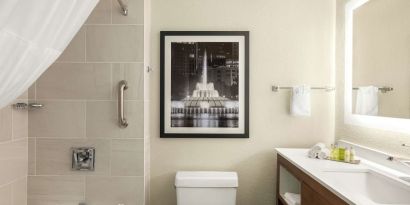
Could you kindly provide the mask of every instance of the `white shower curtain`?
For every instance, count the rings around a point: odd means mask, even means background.
[[[99,0],[0,0],[0,109],[10,103],[24,92],[58,57],[66,47],[81,27]]]

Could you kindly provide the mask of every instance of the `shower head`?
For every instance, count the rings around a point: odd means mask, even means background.
[[[125,16],[129,15],[128,14],[128,6],[126,0],[117,0],[122,10],[122,14]]]

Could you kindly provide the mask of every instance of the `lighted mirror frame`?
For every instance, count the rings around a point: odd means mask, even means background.
[[[410,119],[397,118],[374,116],[370,116],[353,114],[352,107],[352,89],[353,49],[353,14],[356,9],[363,5],[372,0],[352,0],[346,4],[345,11],[345,78],[344,115],[345,123],[348,124],[366,127],[398,132],[405,133],[410,133]]]

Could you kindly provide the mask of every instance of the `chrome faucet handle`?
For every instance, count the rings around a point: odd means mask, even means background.
[[[393,156],[388,156],[387,160],[394,162],[396,162],[400,163],[400,164],[410,168],[410,158],[404,158]]]

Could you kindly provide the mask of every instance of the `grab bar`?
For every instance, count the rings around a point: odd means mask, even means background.
[[[119,86],[118,103],[118,110],[119,126],[122,128],[126,128],[128,125],[128,123],[124,115],[124,90],[128,89],[127,81],[123,80],[119,82]]]

